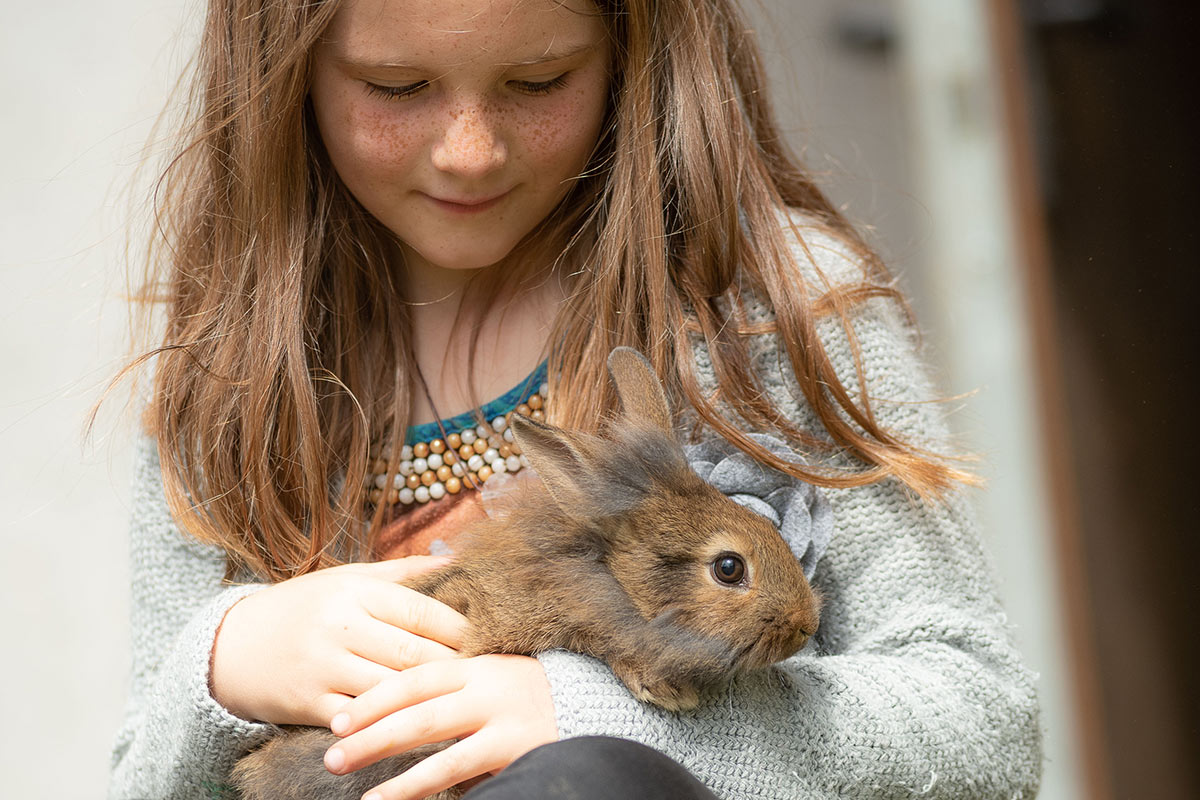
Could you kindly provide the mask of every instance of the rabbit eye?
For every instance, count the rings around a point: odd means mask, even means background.
[[[732,585],[741,582],[745,575],[745,566],[743,561],[740,557],[730,554],[725,554],[718,557],[712,564],[711,570],[713,575],[719,582]]]

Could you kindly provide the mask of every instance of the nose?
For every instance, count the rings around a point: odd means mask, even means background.
[[[507,157],[507,148],[497,129],[496,122],[481,105],[460,106],[450,113],[450,119],[442,138],[434,146],[432,155],[433,163],[436,169],[470,178],[481,177],[503,165]]]

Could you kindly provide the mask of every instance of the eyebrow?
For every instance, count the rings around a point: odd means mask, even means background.
[[[527,59],[515,61],[499,62],[498,66],[509,67],[532,66],[568,59],[582,53],[593,49],[597,46],[598,42],[587,42],[560,48],[549,48],[541,55]],[[336,59],[344,65],[360,69],[377,69],[381,68],[414,70],[421,71],[424,67],[397,59],[393,60],[375,61],[364,59],[360,59],[347,55],[340,55]]]

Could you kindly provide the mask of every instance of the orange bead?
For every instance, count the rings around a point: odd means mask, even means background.
[[[516,455],[518,456],[522,454],[522,451],[519,445],[515,442],[509,445],[511,451],[511,455]]]
[[[483,438],[477,438],[473,444],[474,453],[481,455],[488,450],[489,444],[487,440]]]
[[[399,501],[399,491],[393,488],[388,491],[387,496],[387,500],[389,504],[394,505]]]
[[[450,448],[457,450],[462,444],[461,436],[457,433],[447,434],[446,441]]]
[[[485,465],[476,473],[480,482],[485,482],[492,476],[493,472],[490,466]]]
[[[455,477],[451,477],[445,481],[445,485],[446,489],[449,494],[456,494],[460,492],[462,488],[462,484],[459,478]]]
[[[387,472],[387,462],[381,459],[375,459],[370,467],[370,471],[375,474],[383,474]]]
[[[506,458],[513,454],[510,444],[504,443],[499,446],[498,451],[501,457]]]
[[[438,480],[445,482],[454,474],[449,466],[444,465],[436,470],[436,473]]]
[[[370,502],[374,504],[378,504],[383,497],[383,491],[377,488],[373,488],[369,493]]]
[[[423,441],[413,446],[413,453],[415,458],[425,458],[429,455],[430,449],[429,445]]]
[[[532,410],[530,406],[526,404],[522,403],[517,407],[516,412],[521,415],[526,417],[530,416]]]
[[[545,421],[545,412],[540,409],[532,411],[531,418],[537,421]]]
[[[530,408],[536,410],[543,408],[543,400],[541,396],[536,393],[530,397],[527,402]]]
[[[414,473],[406,477],[406,484],[408,488],[416,490],[415,489],[422,485],[421,478],[422,477]]]
[[[432,453],[439,454],[445,453],[446,448],[446,444],[441,438],[432,440],[429,444],[429,449]]]
[[[471,445],[463,444],[458,451],[459,456],[464,460],[468,460],[471,456],[475,454],[475,450]]]
[[[421,474],[419,479],[421,484],[427,487],[430,486],[437,481],[437,475],[431,470],[427,470]]]

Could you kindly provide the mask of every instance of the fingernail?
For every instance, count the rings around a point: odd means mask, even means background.
[[[332,732],[339,735],[349,729],[350,723],[350,718],[348,714],[344,712],[340,712],[330,721],[330,728]]]
[[[377,793],[373,792],[363,797],[363,800],[383,800],[383,796]]]
[[[324,757],[324,763],[326,767],[330,772],[339,773],[344,768],[346,759],[343,751],[335,746],[327,751]]]

